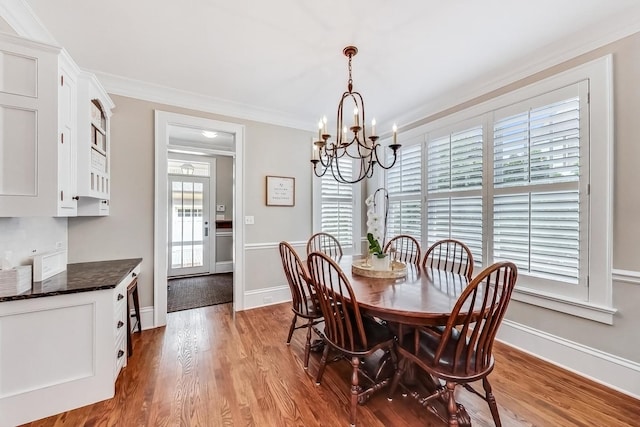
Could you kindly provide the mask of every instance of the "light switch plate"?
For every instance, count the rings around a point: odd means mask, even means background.
[[[255,223],[254,220],[254,216],[245,216],[245,224],[248,225],[253,225]]]

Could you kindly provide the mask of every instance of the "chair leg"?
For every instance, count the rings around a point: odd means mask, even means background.
[[[312,333],[311,335],[313,320],[308,318],[307,329],[306,342],[305,346],[304,363],[304,370],[308,369],[309,358],[310,356],[311,339]]]
[[[325,342],[325,346],[316,377],[316,385],[320,385],[321,380],[327,363],[330,346],[326,343]]]
[[[501,427],[501,423],[498,409],[496,401],[494,396],[492,393],[492,389],[490,384],[486,376],[483,380],[483,387],[485,391],[486,396],[486,400],[489,405],[493,418],[496,427]]]
[[[457,417],[457,404],[455,400],[454,390],[455,390],[456,383],[451,382],[447,382],[446,385],[448,400],[447,408],[449,417],[449,426],[457,426],[459,425]]]
[[[294,313],[294,315],[291,324],[286,344],[289,345],[294,331],[295,329],[297,318],[297,314]]]
[[[397,368],[392,380],[388,396],[388,401],[393,401],[393,396],[406,367],[407,362],[408,363],[407,359],[402,358]]]
[[[352,357],[351,361],[352,367],[351,392],[350,423],[351,427],[355,427],[356,423],[357,409],[358,399],[358,395],[360,391],[358,374],[359,370],[360,359],[357,357]]]

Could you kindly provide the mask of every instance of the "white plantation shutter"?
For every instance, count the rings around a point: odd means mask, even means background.
[[[421,186],[422,181],[421,154],[422,150],[420,142],[410,145],[404,145],[398,153],[396,164],[386,172],[386,185],[389,195],[389,213],[387,223],[387,240],[401,234],[409,234],[420,242],[421,238]],[[388,158],[388,165],[392,159]]]
[[[521,273],[574,285],[581,281],[580,260],[586,250],[587,234],[581,234],[581,230],[586,230],[586,219],[580,217],[586,215],[586,195],[581,194],[581,182],[588,182],[588,171],[580,166],[585,163],[588,144],[581,132],[581,99],[580,86],[576,84],[553,93],[532,99],[496,112],[493,130],[493,261],[510,260],[516,263]]]
[[[354,186],[351,184],[345,184],[337,182],[329,170],[321,179],[320,189],[321,195],[321,210],[320,227],[321,231],[329,233],[336,237],[345,251],[352,250],[354,245],[353,239],[354,225]],[[340,169],[342,176],[346,179],[351,179],[353,172],[353,162],[346,159],[340,159]]]
[[[483,173],[483,125],[471,125],[463,130],[430,139],[427,143],[427,235],[428,245],[445,238],[455,238],[467,244],[471,250],[477,264],[482,263],[483,235],[483,200],[482,195]]]

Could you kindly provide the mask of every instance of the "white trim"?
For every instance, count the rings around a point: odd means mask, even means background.
[[[278,304],[289,301],[291,301],[291,292],[288,286],[284,285],[285,286],[276,286],[257,290],[253,290],[245,292],[244,297],[245,304],[244,307],[245,310],[255,308]]]
[[[640,364],[551,334],[505,319],[502,323],[497,338],[504,343],[535,356],[548,362],[573,372],[638,399],[640,399]]]
[[[252,250],[279,249],[279,242],[264,242],[262,243],[247,243],[244,247],[246,251]],[[295,248],[296,247],[304,246],[306,250],[307,241],[288,241],[289,244]]]
[[[554,294],[545,293],[539,290],[522,287],[515,288],[512,295],[512,299],[522,302],[546,308],[603,323],[613,326],[613,318],[618,309],[569,298]]]
[[[149,306],[145,307],[140,307],[140,322],[143,330],[153,329],[155,327],[154,322],[154,306]],[[130,309],[130,316],[135,316],[135,309]]]
[[[166,290],[167,280],[167,258],[166,253],[168,245],[167,230],[168,226],[167,211],[168,198],[167,181],[167,162],[168,152],[167,148],[169,140],[168,127],[172,125],[224,131],[235,135],[233,214],[233,223],[242,225],[244,216],[244,164],[245,126],[235,123],[224,122],[203,118],[155,110],[155,166],[154,185],[155,189],[154,206],[154,326],[161,326],[166,324],[167,294]],[[244,227],[234,227],[233,251],[234,273],[233,307],[234,311],[242,310],[244,302]]]
[[[629,283],[636,284],[640,284],[640,272],[636,271],[623,270],[619,269],[613,269],[612,274],[613,281]]]
[[[220,262],[216,262],[215,264],[215,268],[216,274],[218,273],[222,273],[233,272],[233,261],[222,261]]]
[[[58,45],[59,44],[43,24],[34,12],[26,0],[0,0],[0,15],[13,29],[19,36],[41,41],[45,43]]]
[[[270,110],[236,102],[172,88],[143,81],[131,79],[99,71],[93,70],[96,75],[110,94],[118,95],[169,105],[237,118],[304,130],[312,130],[307,122],[301,122],[281,112]]]

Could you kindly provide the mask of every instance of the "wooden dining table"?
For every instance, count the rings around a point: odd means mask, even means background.
[[[370,315],[392,322],[416,326],[432,326],[445,325],[459,296],[468,284],[468,279],[463,275],[411,264],[406,264],[406,276],[397,278],[384,278],[370,277],[357,274],[352,271],[352,264],[361,262],[360,257],[344,256],[339,259],[338,263],[350,283],[361,310]]]
[[[349,281],[362,313],[373,316],[395,325],[402,332],[402,325],[413,326],[441,326],[446,324],[459,296],[468,284],[467,276],[411,264],[406,264],[406,273],[403,277],[391,278],[370,277],[354,273],[352,267],[354,263],[361,263],[360,257],[343,256],[336,260]],[[417,376],[411,381],[408,389],[415,387],[409,394],[420,402],[425,392],[430,395],[439,387],[438,381],[430,376]],[[428,404],[445,423],[448,418],[445,400],[435,399]],[[471,426],[471,420],[463,405],[458,405],[458,419],[460,427]],[[380,373],[384,370],[382,366],[378,366],[373,370]],[[373,363],[381,364],[390,362],[376,359]]]

